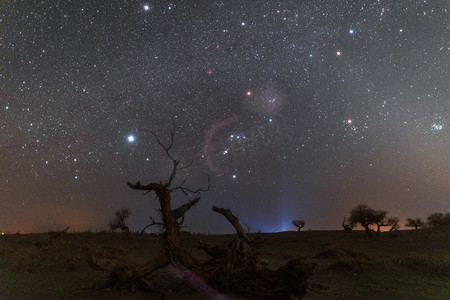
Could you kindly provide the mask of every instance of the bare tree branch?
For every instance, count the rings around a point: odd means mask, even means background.
[[[151,215],[149,218],[151,221],[151,223],[150,223],[143,228],[140,232],[140,234],[143,234],[147,228],[148,228],[152,226],[164,226],[164,223],[160,222],[156,222]]]
[[[178,219],[184,217],[184,214],[201,199],[198,197],[196,198],[191,200],[187,203],[171,211],[175,219]]]
[[[174,142],[174,139],[175,131],[173,127],[170,133],[170,141],[168,146],[164,145],[161,141],[156,133],[150,130],[145,129],[141,129],[140,131],[147,132],[153,135],[155,138],[157,142],[165,151],[168,157],[173,161],[175,161],[175,158],[173,158],[169,151],[172,147]]]
[[[226,217],[227,220],[232,224],[236,231],[236,234],[240,237],[238,238],[244,239],[246,242],[250,243],[250,242],[244,230],[239,222],[238,217],[234,216],[230,209],[219,208],[213,205],[212,209],[216,212],[221,214]]]
[[[183,186],[183,185],[186,180],[183,181],[181,185],[176,187],[172,189],[171,188],[171,192],[178,190],[180,190],[186,195],[188,195],[188,192],[194,194],[198,194],[202,192],[206,192],[209,191],[210,187],[210,177],[208,174],[208,183],[207,188],[203,189],[201,188],[195,189],[197,190],[192,190],[188,188]]]
[[[159,196],[162,191],[163,191],[165,187],[166,186],[161,183],[151,183],[147,185],[142,185],[139,180],[134,184],[130,182],[127,182],[127,185],[131,188],[137,190],[142,190],[147,191],[144,195],[149,193],[149,192],[153,191]]]

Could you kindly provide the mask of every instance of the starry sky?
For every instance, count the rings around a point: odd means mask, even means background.
[[[340,229],[342,218],[356,205],[362,202],[400,217],[402,225],[407,217],[425,217],[432,212],[447,212],[450,208],[450,2],[445,0],[289,1],[182,1],[88,0],[35,1],[3,0],[0,8],[0,230],[11,232],[32,232],[62,229],[69,225],[76,231],[106,229],[116,210],[123,206],[131,208],[130,228],[138,231],[148,223],[149,216],[158,217],[155,197],[127,188],[126,181],[146,183],[167,180],[172,164],[148,130],[154,131],[166,143],[173,122],[176,132],[172,155],[191,167],[178,172],[175,185],[182,184],[193,189],[207,186],[208,174],[211,179],[210,191],[202,194],[201,202],[186,215],[185,223],[192,232],[232,232],[232,228],[223,217],[211,211],[211,206],[229,207],[250,230],[268,232],[294,229],[290,224],[293,219],[305,219],[307,229]],[[187,201],[183,194],[174,194],[173,200],[176,205]]]

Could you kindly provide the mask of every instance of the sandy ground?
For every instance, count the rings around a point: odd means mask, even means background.
[[[363,232],[319,231],[268,233],[262,235],[263,243],[261,251],[261,258],[271,270],[277,268],[298,256],[306,262],[315,265],[315,272],[309,281],[307,294],[304,299],[450,299],[450,228],[440,228],[436,230],[414,230],[382,233],[378,236],[368,237]],[[91,269],[87,262],[88,257],[98,251],[108,252],[136,263],[142,263],[155,255],[160,249],[159,237],[155,235],[133,235],[132,239],[124,239],[123,234],[105,233],[66,233],[56,238],[50,233],[0,236],[0,299],[209,299],[198,292],[184,290],[180,293],[180,286],[184,285],[175,276],[170,266],[158,271],[147,279],[164,294],[149,291],[113,290],[102,290],[101,287],[107,277],[107,273]],[[212,243],[225,243],[232,239],[233,235],[193,235],[186,233],[183,237],[186,246],[192,245],[201,238]],[[194,256],[200,259],[207,259],[206,255],[197,250],[193,250]],[[248,299],[229,294],[224,296],[228,299]]]

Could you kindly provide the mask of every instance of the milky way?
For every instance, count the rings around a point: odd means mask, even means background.
[[[225,232],[233,229],[210,209],[212,205],[231,208],[251,230],[272,231],[289,230],[292,219],[304,219],[309,229],[338,229],[343,217],[355,205],[363,202],[376,209],[384,209],[402,219],[450,210],[450,53],[448,1],[87,1],[4,1],[0,4],[0,230],[28,232],[54,230],[71,225],[74,230],[103,230],[118,208],[125,206],[131,209],[130,227],[137,231],[147,224],[149,216],[157,217],[155,198],[129,189],[126,181],[164,181],[170,173],[170,162],[149,131],[156,132],[162,141],[169,141],[171,125],[177,126],[172,155],[193,166],[179,172],[176,185],[184,181],[191,188],[205,187],[210,175],[211,189],[185,218],[191,231]],[[186,200],[181,193],[173,198],[179,204]]]

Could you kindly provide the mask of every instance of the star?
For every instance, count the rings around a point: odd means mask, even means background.
[[[135,141],[135,137],[133,135],[129,135],[127,138],[127,139],[129,143],[133,143]]]
[[[149,11],[150,10],[150,6],[147,4],[146,3],[143,7],[145,11]]]

